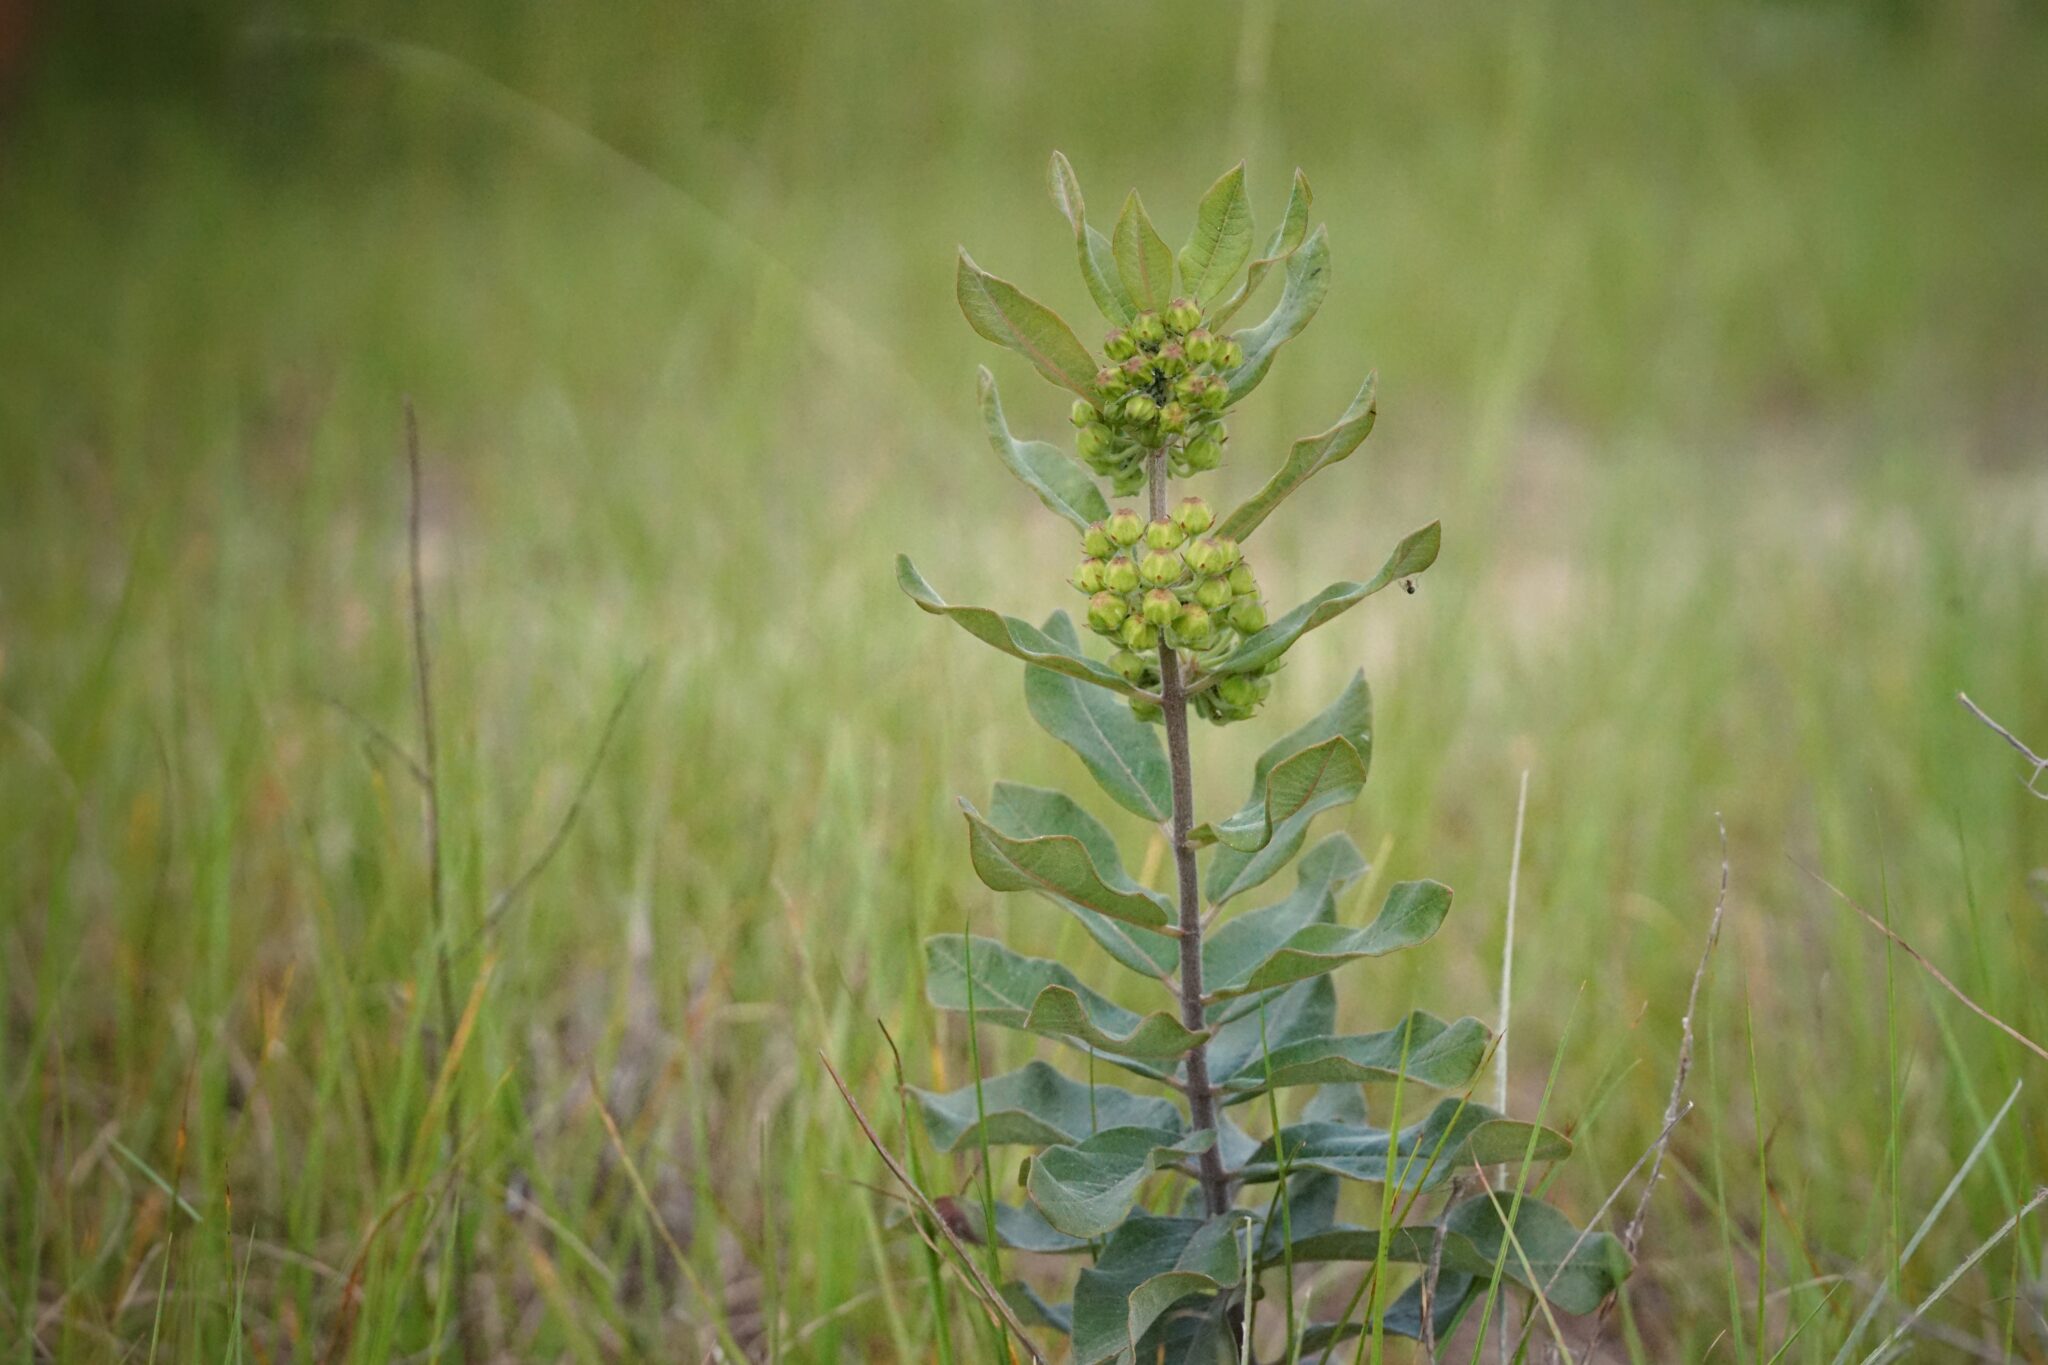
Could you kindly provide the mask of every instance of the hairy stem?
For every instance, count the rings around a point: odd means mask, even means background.
[[[1183,1025],[1193,1032],[1204,1028],[1201,903],[1194,848],[1190,838],[1194,823],[1192,766],[1188,729],[1186,688],[1176,650],[1163,643],[1160,649],[1161,696],[1170,765],[1173,804],[1171,838],[1176,870],[1180,936],[1180,999]],[[1205,1043],[1199,1043],[1186,1056],[1186,1073],[1191,1122],[1195,1130],[1216,1130],[1217,1124]],[[1217,1146],[1213,1143],[1200,1157],[1201,1182],[1210,1216],[1225,1214],[1231,1203],[1229,1183]],[[1153,451],[1148,460],[1151,513],[1155,519],[1166,515],[1167,474],[1164,451]]]

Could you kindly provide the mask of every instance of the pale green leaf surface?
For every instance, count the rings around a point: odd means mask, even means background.
[[[1282,1130],[1289,1173],[1319,1170],[1349,1180],[1381,1184],[1394,1174],[1402,1194],[1437,1188],[1473,1166],[1559,1160],[1570,1154],[1572,1143],[1560,1133],[1508,1118],[1487,1107],[1467,1100],[1445,1098],[1425,1118],[1402,1129],[1397,1137],[1379,1128],[1324,1122],[1290,1125]],[[1278,1178],[1275,1141],[1268,1138],[1241,1172],[1249,1183],[1266,1183]]]
[[[924,611],[949,618],[979,640],[1011,656],[1129,697],[1140,693],[1104,664],[1064,647],[1027,622],[983,607],[950,604],[941,598],[906,555],[897,556],[898,585]]]
[[[1054,151],[1049,169],[1049,181],[1053,199],[1067,219],[1074,234],[1081,273],[1092,298],[1106,319],[1118,325],[1128,324],[1137,311],[1118,271],[1111,241],[1087,223],[1084,202],[1077,177],[1064,154]]]
[[[984,1080],[980,1091],[987,1122],[978,1124],[976,1090],[972,1084],[943,1094],[910,1087],[934,1146],[942,1153],[987,1144],[1044,1146],[1079,1143],[1098,1131],[1116,1127],[1145,1127],[1181,1131],[1186,1127],[1178,1106],[1167,1099],[1137,1095],[1114,1086],[1076,1082],[1042,1061],[1034,1061],[1015,1071]]]
[[[1101,1052],[1135,1058],[1176,1059],[1207,1034],[1191,1033],[1175,1016],[1161,1011],[1141,1016],[1095,993],[1058,962],[1022,956],[996,940],[978,937],[971,939],[974,1011],[979,1019],[1006,1027],[1067,1039]],[[965,1012],[969,1003],[966,955],[970,946],[958,935],[940,935],[926,940],[926,992],[933,1006]]]
[[[980,269],[963,250],[959,253],[956,274],[956,298],[971,327],[982,337],[1022,354],[1049,381],[1093,399],[1097,362],[1063,319],[1010,283]]]
[[[1219,525],[1215,534],[1245,541],[1278,505],[1315,474],[1349,457],[1369,435],[1376,419],[1376,376],[1369,375],[1345,413],[1326,431],[1294,441],[1280,467],[1258,492],[1234,509]]]
[[[1081,1271],[1074,1298],[1073,1345],[1075,1365],[1099,1365],[1137,1351],[1162,1315],[1189,1296],[1236,1285],[1241,1277],[1242,1230],[1252,1216],[1241,1210],[1207,1220],[1132,1216],[1113,1234],[1096,1266]]]
[[[1451,889],[1429,880],[1400,883],[1391,889],[1379,915],[1368,926],[1356,927],[1304,920],[1291,930],[1280,915],[1258,922],[1259,944],[1271,944],[1267,955],[1248,965],[1240,965],[1256,948],[1239,955],[1239,945],[1231,944],[1235,974],[1211,981],[1205,972],[1205,990],[1214,999],[1271,989],[1327,972],[1360,959],[1382,956],[1423,943],[1438,931],[1452,903]],[[1234,927],[1254,918],[1249,914],[1225,927]],[[1205,943],[1205,961],[1210,957]]]
[[[1078,837],[1061,829],[1018,835],[1000,830],[964,799],[960,803],[969,828],[971,861],[978,875],[991,889],[1008,892],[1031,891],[1071,902],[1094,913],[1148,928],[1159,928],[1172,922],[1167,899],[1133,882],[1118,864],[1101,868]]]
[[[1423,572],[1433,564],[1441,547],[1441,523],[1434,522],[1404,537],[1374,578],[1365,583],[1341,582],[1328,587],[1249,638],[1211,671],[1220,675],[1255,671],[1286,652],[1300,637],[1326,623],[1396,581]]]
[[[978,395],[986,432],[992,449],[1010,472],[1036,495],[1047,508],[1081,530],[1109,515],[1108,502],[1089,472],[1064,451],[1046,441],[1017,441],[1007,426],[993,375],[984,367],[978,371]]]
[[[1282,294],[1273,311],[1261,323],[1233,334],[1245,353],[1244,363],[1227,373],[1228,401],[1234,404],[1250,393],[1268,373],[1281,346],[1299,334],[1314,317],[1328,293],[1330,265],[1327,232],[1319,227],[1302,246],[1288,256]]]
[[[1126,199],[1111,237],[1113,253],[1122,282],[1137,307],[1142,310],[1162,310],[1173,296],[1173,254],[1148,217],[1137,193],[1134,189]]]
[[[1221,296],[1251,255],[1254,229],[1252,211],[1245,185],[1245,169],[1241,162],[1213,183],[1200,202],[1192,235],[1178,257],[1183,290],[1205,305]]]
[[[1120,866],[1114,837],[1065,793],[1013,783],[997,783],[988,817],[997,828],[1013,834],[1023,830],[1062,829],[1074,834],[1100,866]],[[1134,971],[1154,978],[1176,971],[1180,958],[1177,938],[1099,914],[1069,899],[1046,892],[1049,899],[1076,918],[1113,959]]]
[[[1024,687],[1028,710],[1041,727],[1074,751],[1106,792],[1127,810],[1157,823],[1171,816],[1171,772],[1157,728],[1136,719],[1127,704],[1097,688],[1051,670],[1026,668]],[[1078,633],[1065,612],[1055,612],[1043,628],[1044,634],[1075,655],[1082,651]]]
[[[1450,1024],[1418,1010],[1408,1024],[1372,1034],[1308,1038],[1275,1047],[1255,1065],[1248,1065],[1225,1084],[1226,1103],[1237,1104],[1273,1089],[1305,1085],[1352,1084],[1406,1078],[1408,1082],[1440,1089],[1455,1089],[1468,1084],[1486,1058],[1492,1036],[1481,1022],[1468,1016]],[[1412,1034],[1405,1039],[1407,1054],[1403,1059],[1404,1034],[1412,1025]]]
[[[1040,1152],[1031,1163],[1026,1189],[1050,1226],[1067,1235],[1091,1239],[1109,1235],[1122,1222],[1150,1174],[1206,1150],[1215,1141],[1214,1131],[1184,1134],[1178,1131],[1144,1128],[1116,1128],[1102,1131],[1078,1145],[1057,1145]]]
[[[1245,276],[1229,299],[1209,310],[1209,324],[1212,330],[1220,330],[1253,296],[1273,267],[1285,261],[1301,244],[1307,235],[1309,213],[1313,195],[1304,173],[1297,168],[1292,179],[1289,196],[1281,221],[1264,249],[1246,268]]]
[[[1297,868],[1297,888],[1282,900],[1223,922],[1204,938],[1203,955],[1205,989],[1215,997],[1236,993],[1253,972],[1309,923],[1333,918],[1335,895],[1366,872],[1365,861],[1347,836],[1333,833],[1303,857]]]

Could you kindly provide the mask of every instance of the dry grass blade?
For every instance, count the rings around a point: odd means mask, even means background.
[[[991,1284],[966,1246],[952,1229],[948,1221],[932,1203],[881,1140],[829,1058],[820,1050],[819,1057],[867,1140],[892,1174],[946,1239],[967,1271],[978,1294],[1004,1322],[1034,1361],[1045,1365],[1045,1359],[997,1287]]]
[[[2013,1231],[2021,1221],[2048,1199],[2048,1186],[2037,1189],[2028,1202],[2013,1214],[1985,1241],[1972,1252],[1924,1299],[1912,1311],[1877,1348],[1864,1358],[1862,1365],[1875,1365],[1913,1329],[1919,1321],[1955,1284]]]
[[[1934,964],[1891,928],[1873,916],[1855,900],[1818,873],[1795,862],[1794,864],[1848,906],[1908,956],[1946,990],[1973,1012],[2044,1061],[2048,1061],[2048,1049],[1980,1005],[1965,993]]]
[[[1995,720],[1962,691],[1956,694],[1960,703],[1980,721],[2003,739],[2032,765],[2033,771],[2025,785],[2029,793],[2048,801],[2048,793],[2041,790],[2037,785],[2044,772],[2048,772],[2048,759],[2036,754],[2010,730]]]

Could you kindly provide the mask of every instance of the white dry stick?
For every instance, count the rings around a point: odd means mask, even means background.
[[[1495,1056],[1496,1108],[1505,1114],[1509,1107],[1508,1035],[1511,1009],[1512,973],[1519,877],[1530,770],[1525,768],[1521,773],[1506,907],[1496,1052]],[[1505,1306],[1499,1345],[1499,1360],[1507,1361],[1510,1335]],[[1496,1171],[1495,1184],[1505,1186],[1509,1168],[1503,1164]]]
[[[2012,1232],[2023,1219],[2048,1199],[2048,1187],[2042,1187],[1991,1236],[1967,1257],[1923,1300],[1912,1311],[1877,1348],[1864,1358],[1862,1365],[1872,1365],[1884,1358],[1915,1326],[1933,1305],[1946,1295],[1953,1286]]]
[[[1989,1147],[1992,1139],[2021,1092],[2023,1082],[2016,1080],[2008,1098],[1990,1121],[1971,1150],[1898,1257],[1897,1269],[1901,1271],[1957,1192],[1967,1176]],[[1888,1290],[1881,1285],[1852,1327],[1842,1346],[1834,1358],[1834,1365],[1844,1365],[1873,1317],[1887,1300]]]

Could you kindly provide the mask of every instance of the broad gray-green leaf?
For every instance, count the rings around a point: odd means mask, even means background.
[[[998,891],[1033,891],[1071,902],[1094,913],[1149,928],[1160,928],[1172,922],[1171,904],[1164,896],[1138,884],[1125,873],[1112,840],[1093,817],[1061,793],[999,783],[998,797],[1007,791],[1013,798],[994,807],[986,818],[964,799],[960,803],[969,825],[971,860],[985,884]]]
[[[1015,835],[1020,830],[1067,829],[1077,835],[1100,867],[1119,865],[1115,842],[1108,830],[1063,793],[1016,784],[998,783],[988,817],[1000,829]],[[1112,958],[1134,971],[1156,979],[1176,971],[1180,958],[1177,938],[1102,915],[1071,900],[1047,893],[1049,899],[1075,917]]]
[[[1476,1276],[1441,1270],[1431,1300],[1432,1333],[1436,1342],[1448,1341],[1482,1284]],[[1422,1341],[1422,1278],[1412,1281],[1388,1309],[1383,1325],[1386,1336]],[[1302,1359],[1309,1359],[1366,1331],[1367,1322],[1363,1316],[1336,1322],[1317,1323],[1309,1327],[1302,1337]]]
[[[988,1144],[1044,1146],[1079,1143],[1098,1131],[1119,1127],[1145,1127],[1182,1131],[1185,1126],[1179,1107],[1167,1099],[1140,1096],[1117,1087],[1073,1081],[1042,1061],[1033,1061],[1018,1070],[982,1081],[980,1101],[986,1115],[985,1125],[977,1121],[977,1097],[974,1085],[941,1094],[910,1087],[934,1147],[943,1152],[980,1146],[984,1135]]]
[[[1103,1238],[1120,1225],[1150,1174],[1206,1150],[1215,1140],[1213,1129],[1194,1133],[1145,1128],[1117,1128],[1102,1131],[1080,1144],[1049,1147],[1032,1160],[1026,1188],[1033,1202],[1052,1227],[1073,1237]]]
[[[1350,927],[1332,923],[1304,921],[1290,931],[1280,915],[1258,923],[1261,933],[1285,932],[1264,957],[1230,977],[1211,982],[1205,971],[1205,988],[1209,997],[1218,999],[1270,989],[1329,972],[1358,959],[1387,955],[1425,942],[1438,930],[1452,903],[1452,890],[1439,882],[1424,880],[1399,883],[1391,889],[1378,917],[1367,927]],[[1247,914],[1225,928],[1234,927],[1254,918]]]
[[[956,298],[971,327],[981,336],[1023,355],[1051,382],[1093,399],[1097,362],[1061,317],[1008,282],[980,269],[963,250],[959,252],[956,274]]]
[[[1005,1300],[1023,1323],[1045,1327],[1067,1337],[1072,1335],[1072,1304],[1055,1304],[1048,1301],[1026,1282],[1012,1281],[1002,1286],[1001,1292]]]
[[[1175,1059],[1208,1035],[1188,1031],[1176,1016],[1159,1011],[1142,1017],[1093,992],[1060,963],[1018,955],[996,940],[976,936],[971,940],[974,1012],[979,1019],[1011,1028],[1072,1040],[1101,1052],[1132,1058]],[[937,1008],[965,1012],[968,1008],[967,944],[957,935],[943,935],[926,940],[927,998]]]
[[[1013,1206],[998,1201],[994,1204],[997,1243],[1001,1248],[1045,1254],[1065,1254],[1086,1250],[1089,1244],[1085,1239],[1074,1238],[1053,1228],[1036,1208],[1028,1204]],[[954,1206],[975,1242],[984,1244],[988,1241],[985,1216],[978,1200],[961,1198]]]
[[[1334,917],[1334,896],[1368,870],[1362,856],[1347,836],[1333,833],[1308,852],[1297,866],[1298,887],[1283,900],[1225,921],[1205,938],[1202,955],[1205,987],[1210,996],[1220,998],[1238,993],[1253,972],[1306,925]]]
[[[1253,1007],[1221,1024],[1211,1021],[1215,1031],[1207,1050],[1212,1083],[1222,1089],[1240,1080],[1255,1085],[1263,1075],[1265,1056],[1305,1041],[1327,1037],[1335,1030],[1336,994],[1327,975],[1260,996],[1248,997],[1245,1003],[1255,1006],[1263,1001],[1263,1036],[1259,1009]]]
[[[1204,195],[1197,209],[1197,220],[1189,240],[1177,259],[1184,290],[1206,306],[1224,293],[1252,253],[1253,215],[1246,191],[1244,166],[1241,162],[1217,180]]]
[[[1435,562],[1441,545],[1441,523],[1434,522],[1406,536],[1376,575],[1367,583],[1343,582],[1332,585],[1241,643],[1237,650],[1210,671],[1218,675],[1255,671],[1286,652],[1301,636],[1331,620],[1396,581],[1423,572]]]
[[[1073,1359],[1076,1365],[1096,1365],[1133,1354],[1165,1313],[1192,1294],[1217,1292],[1241,1281],[1244,1229],[1252,1216],[1241,1210],[1205,1220],[1134,1215],[1114,1232],[1095,1267],[1081,1270],[1075,1293],[1073,1321]]]
[[[1469,1016],[1450,1024],[1418,1010],[1406,1025],[1373,1034],[1310,1038],[1276,1047],[1247,1065],[1226,1084],[1226,1103],[1237,1104],[1273,1089],[1304,1085],[1350,1084],[1406,1078],[1407,1082],[1451,1090],[1466,1085],[1482,1066],[1491,1038],[1484,1025]]]
[[[1126,696],[1142,695],[1109,667],[1064,647],[1027,622],[982,607],[953,605],[942,599],[905,555],[897,556],[898,585],[923,611],[948,618],[979,640],[1011,656]]]
[[[1162,310],[1171,299],[1173,287],[1173,253],[1152,224],[1137,193],[1134,189],[1126,199],[1112,234],[1112,249],[1121,279],[1135,304],[1142,310]]]
[[[1454,1207],[1445,1221],[1441,1266],[1447,1281],[1453,1274],[1474,1276],[1481,1285],[1491,1280],[1497,1261],[1505,1277],[1522,1288],[1541,1292],[1555,1308],[1571,1314],[1593,1313],[1633,1269],[1618,1239],[1604,1232],[1580,1232],[1562,1212],[1526,1195],[1513,1216],[1514,1241],[1500,1257],[1513,1191],[1502,1191],[1468,1200]],[[1374,1261],[1380,1253],[1378,1230],[1338,1225],[1294,1240],[1294,1261]],[[1389,1261],[1427,1265],[1434,1251],[1437,1230],[1425,1223],[1396,1229],[1387,1240],[1386,1254]]]
[[[1014,476],[1032,490],[1047,508],[1082,530],[1109,515],[1108,504],[1099,487],[1084,468],[1062,450],[1046,441],[1017,441],[1007,426],[993,375],[983,366],[978,373],[978,395],[986,431],[993,450]]]
[[[1208,324],[1211,330],[1220,330],[1250,299],[1273,267],[1284,261],[1301,245],[1307,234],[1312,193],[1303,171],[1296,169],[1282,219],[1263,251],[1248,265],[1244,279],[1229,299],[1210,310]]]
[[[1024,687],[1029,712],[1045,730],[1075,752],[1104,790],[1123,807],[1154,822],[1164,822],[1172,815],[1171,772],[1157,728],[1138,720],[1125,702],[1067,676],[1035,667],[1026,669]],[[1078,633],[1065,612],[1055,612],[1044,626],[1045,634],[1076,655],[1082,650]]]
[[[1424,1119],[1401,1130],[1397,1146],[1385,1130],[1355,1125],[1319,1122],[1292,1125],[1282,1130],[1289,1172],[1324,1171],[1344,1179],[1387,1184],[1391,1168],[1402,1194],[1437,1188],[1473,1166],[1559,1160],[1570,1154],[1572,1143],[1560,1133],[1503,1117],[1488,1107],[1466,1100],[1445,1098]],[[1273,1138],[1266,1140],[1241,1172],[1248,1183],[1267,1183],[1277,1178],[1279,1167]]]
[[[1365,783],[1371,760],[1371,701],[1369,688],[1359,672],[1329,708],[1269,747],[1255,764],[1251,794],[1239,811],[1217,826],[1197,831],[1225,842],[1212,857],[1206,874],[1205,893],[1212,904],[1219,905],[1273,877],[1299,850],[1316,815],[1331,806],[1355,799]]]
[[[1347,458],[1368,437],[1376,419],[1376,375],[1369,375],[1347,410],[1329,430],[1294,441],[1285,460],[1263,488],[1232,511],[1217,528],[1216,534],[1244,541],[1280,503],[1316,473]]]
[[[1282,295],[1271,314],[1256,326],[1233,334],[1245,353],[1244,362],[1226,375],[1229,403],[1236,403],[1256,388],[1268,372],[1281,346],[1301,332],[1319,309],[1329,289],[1329,251],[1326,231],[1319,227],[1300,248],[1288,256]]]
[[[1112,246],[1108,238],[1087,223],[1081,190],[1071,165],[1062,153],[1054,151],[1049,169],[1049,183],[1054,201],[1068,221],[1074,233],[1081,272],[1092,298],[1107,319],[1120,326],[1128,323],[1137,312],[1118,272]]]

